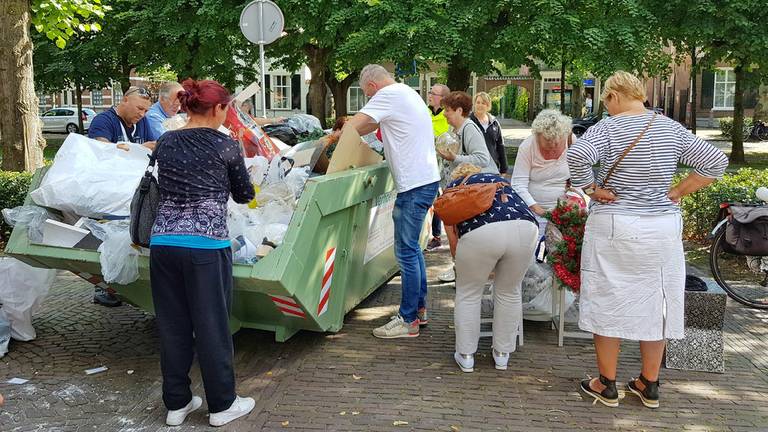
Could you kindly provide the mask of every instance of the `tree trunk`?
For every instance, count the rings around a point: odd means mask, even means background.
[[[326,83],[330,89],[333,96],[334,104],[334,109],[336,118],[342,117],[348,115],[347,106],[348,105],[347,100],[348,91],[352,83],[358,78],[359,72],[354,72],[346,77],[342,81],[338,81],[335,76],[331,71],[326,69],[325,74]]]
[[[729,159],[731,163],[741,164],[745,163],[745,159],[743,142],[744,138],[743,134],[744,114],[744,80],[745,76],[743,62],[741,62],[734,68],[735,76],[734,111],[732,134],[732,147]]]
[[[566,80],[565,82],[566,74],[566,66],[565,57],[561,62],[560,86],[560,109],[561,113],[566,114],[565,101],[565,92]]]
[[[572,106],[571,113],[571,118],[580,118],[582,113],[582,85],[573,85],[573,89],[571,101]]]
[[[325,77],[327,54],[324,49],[313,46],[306,46],[305,50],[308,60],[308,64],[311,74],[309,89],[309,95],[311,111],[312,115],[318,118],[323,128],[327,128],[326,121],[326,100],[327,90]]]
[[[80,134],[84,133],[84,127],[82,117],[82,95],[83,91],[82,84],[80,80],[76,80],[76,85],[75,89],[76,95],[77,115],[78,121],[78,130]]]
[[[691,123],[690,125],[691,131],[695,136],[697,129],[697,78],[698,72],[696,47],[694,46],[691,52],[691,75],[692,79],[691,86],[691,107],[690,111],[691,115]]]
[[[454,56],[449,63],[447,70],[447,81],[446,85],[453,91],[467,91],[470,83],[471,73],[469,69],[464,63],[463,59],[458,56]]]
[[[121,56],[121,62],[120,66],[121,74],[119,81],[123,95],[131,87],[130,77],[131,72],[135,66],[129,63],[128,58],[127,52],[124,52]]]
[[[30,36],[30,2],[26,0],[4,0],[0,12],[0,77],[0,147],[3,151],[1,169],[12,171],[33,171],[43,165],[43,152],[45,141],[42,136],[41,123],[38,116],[38,101],[34,88],[33,59],[33,46]]]

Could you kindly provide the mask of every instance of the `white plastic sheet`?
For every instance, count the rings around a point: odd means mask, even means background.
[[[13,258],[7,257],[0,257],[0,303],[2,303],[2,311],[10,324],[10,333],[12,338],[21,341],[27,341],[35,339],[36,333],[32,323],[32,316],[36,312],[53,283],[56,274],[55,270],[35,268]]]
[[[39,188],[31,192],[31,197],[37,204],[65,211],[70,211],[81,216],[100,218],[105,215],[128,216],[130,203],[136,188],[148,164],[149,150],[141,145],[128,144],[129,151],[118,149],[115,145],[90,139],[78,134],[70,134],[58,152],[51,167],[45,176]]]
[[[43,227],[46,219],[58,219],[53,216],[44,208],[32,205],[26,205],[13,208],[2,209],[2,214],[7,224],[13,227],[19,226],[28,228],[28,236],[30,240],[35,243],[41,243],[43,240]]]

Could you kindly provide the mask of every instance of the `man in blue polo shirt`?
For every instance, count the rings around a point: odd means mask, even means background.
[[[94,117],[88,131],[88,137],[94,139],[108,143],[123,143],[128,142],[141,144],[154,151],[155,141],[151,138],[149,126],[145,115],[151,104],[151,95],[144,87],[130,87],[125,93],[123,99],[119,105],[101,113]],[[104,306],[112,307],[121,305],[120,301],[115,295],[111,288],[103,288],[95,286],[93,302]]]
[[[148,90],[142,87],[131,86],[125,93],[122,100],[118,106],[98,114],[92,121],[88,131],[88,137],[97,140],[109,143],[115,143],[128,142],[141,144],[148,148],[153,150],[155,146],[155,140],[151,137],[149,125],[145,116],[151,104],[151,95]]]
[[[150,139],[155,141],[167,130],[163,124],[167,119],[176,115],[179,111],[180,107],[180,103],[178,99],[178,93],[184,90],[182,86],[176,82],[166,82],[161,85],[158,95],[158,101],[151,106],[146,115],[150,131]]]

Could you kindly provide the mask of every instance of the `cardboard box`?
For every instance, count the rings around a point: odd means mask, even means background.
[[[326,173],[330,174],[356,168],[372,165],[379,163],[383,160],[382,156],[370,148],[362,139],[355,129],[349,128],[345,128],[333,153]]]

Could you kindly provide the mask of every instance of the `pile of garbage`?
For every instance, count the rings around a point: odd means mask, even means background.
[[[138,257],[150,253],[147,249],[132,244],[129,233],[130,201],[146,167],[150,151],[139,145],[128,145],[129,152],[74,133],[70,134],[57,154],[53,163],[38,188],[29,193],[35,204],[2,210],[8,225],[28,227],[29,242],[60,247],[97,250],[100,254],[102,276],[107,283],[128,284],[138,279]],[[235,263],[253,264],[281,244],[301,194],[323,150],[323,143],[317,140],[297,144],[277,153],[269,146],[266,151],[255,149],[257,154],[244,159],[257,194],[253,201],[243,206],[231,200],[228,204],[228,219]],[[287,121],[304,133],[317,130],[320,124],[316,118],[301,114]],[[250,136],[260,145],[259,137],[264,131],[258,130]]]

